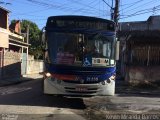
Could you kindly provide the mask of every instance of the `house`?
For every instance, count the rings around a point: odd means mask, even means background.
[[[121,48],[120,57],[121,55],[120,62],[121,65],[120,70],[121,74],[125,79],[127,81],[132,83],[147,82],[152,82],[159,81],[160,79],[160,30],[160,16],[152,16],[146,21],[134,22],[130,22],[120,23],[121,25],[121,31],[119,31],[119,38],[121,42]]]
[[[2,7],[0,7],[0,79],[7,79],[11,78],[20,77],[21,75],[26,74],[27,67],[28,51],[29,44],[28,43],[24,41],[24,37],[21,35],[20,31],[20,21],[18,21],[13,25],[10,26],[12,29],[9,28],[8,18],[9,14],[10,11]]]

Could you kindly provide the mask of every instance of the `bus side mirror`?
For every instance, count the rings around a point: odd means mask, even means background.
[[[118,60],[119,60],[119,56],[120,46],[120,41],[117,41],[116,44],[116,52],[115,59]]]

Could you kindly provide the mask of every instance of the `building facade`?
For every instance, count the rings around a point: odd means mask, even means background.
[[[19,31],[20,31],[20,22],[16,22],[14,29],[10,29],[9,26],[8,20],[9,12],[8,10],[2,7],[0,7],[0,79],[5,79],[21,77],[21,75],[26,74],[27,69],[28,49],[29,45],[28,43],[24,41],[24,38]]]

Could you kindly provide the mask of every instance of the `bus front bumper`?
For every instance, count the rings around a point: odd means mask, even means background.
[[[109,95],[113,96],[115,93],[115,81],[113,80],[112,79],[110,83],[105,82],[107,83],[103,84],[101,83],[91,84],[82,84],[68,83],[61,80],[53,80],[50,78],[46,78],[44,81],[44,94],[52,94],[56,95],[73,96],[104,96]]]

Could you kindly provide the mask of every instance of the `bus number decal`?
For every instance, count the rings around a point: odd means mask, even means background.
[[[98,81],[98,77],[87,77],[87,79],[85,80],[90,81]]]

